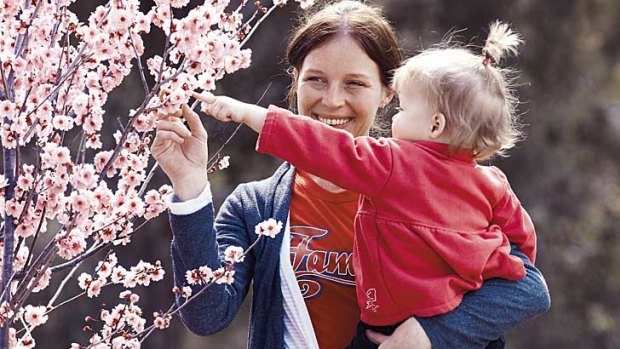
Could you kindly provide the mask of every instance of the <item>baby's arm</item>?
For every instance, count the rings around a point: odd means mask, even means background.
[[[203,111],[221,121],[227,122],[232,121],[239,123],[244,123],[256,132],[260,134],[262,130],[268,111],[267,109],[256,105],[245,103],[229,97],[223,96],[215,96],[211,94],[200,94],[194,93],[193,97],[203,102]]]
[[[385,139],[379,140],[369,137],[355,137],[350,133],[330,127],[308,117],[296,115],[283,109],[276,108],[268,110],[258,106],[241,102],[228,97],[196,94],[196,98],[203,101],[204,111],[222,121],[233,121],[246,124],[260,134],[256,150],[268,154],[289,162],[300,169],[329,181],[345,189],[371,197],[379,196],[392,172],[392,144]]]
[[[535,263],[536,251],[536,232],[532,221],[530,217],[511,188],[509,183],[504,173],[496,167],[491,167],[505,187],[505,192],[502,198],[494,205],[493,212],[493,219],[491,223],[498,225],[512,244],[516,244],[521,252],[527,256],[532,263]]]

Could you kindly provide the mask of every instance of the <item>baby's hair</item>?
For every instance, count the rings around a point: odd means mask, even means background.
[[[417,89],[426,93],[432,109],[443,114],[446,119],[446,131],[449,135],[450,145],[454,148],[472,148],[475,160],[486,160],[495,155],[505,156],[505,151],[513,147],[520,139],[522,135],[517,120],[516,109],[518,102],[514,89],[513,77],[517,71],[506,68],[502,68],[498,65],[507,54],[517,55],[519,45],[523,42],[520,35],[512,30],[508,24],[497,21],[490,25],[490,31],[481,55],[475,54],[469,49],[454,43],[449,39],[441,43],[438,47],[427,49],[406,61],[394,74],[393,87],[398,94],[406,93],[406,89]]]

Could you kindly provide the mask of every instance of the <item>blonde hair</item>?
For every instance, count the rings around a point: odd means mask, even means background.
[[[516,71],[495,66],[508,53],[516,55],[518,46],[522,43],[521,35],[511,30],[507,24],[498,21],[491,24],[490,31],[481,55],[476,55],[466,48],[455,46],[447,40],[437,48],[428,49],[409,59],[395,72],[392,86],[398,94],[406,88],[416,87],[427,93],[430,107],[446,117],[446,127],[452,148],[472,148],[475,160],[486,160],[495,155],[505,156],[505,150],[512,148],[520,139],[522,135],[517,122],[516,108],[518,101],[513,89],[512,77]]]

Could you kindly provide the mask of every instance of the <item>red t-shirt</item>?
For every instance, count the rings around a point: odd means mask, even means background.
[[[341,349],[347,346],[353,337],[360,315],[360,311],[356,299],[355,282],[352,259],[354,221],[359,195],[348,191],[336,193],[329,192],[317,185],[306,173],[298,171],[294,180],[291,203],[290,216],[291,246],[291,262],[309,313],[320,349],[330,348]]]

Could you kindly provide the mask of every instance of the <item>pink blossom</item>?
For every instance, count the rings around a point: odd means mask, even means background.
[[[64,131],[68,131],[73,128],[74,122],[74,120],[66,115],[58,114],[53,119],[53,124],[54,128],[60,130]]]
[[[0,101],[0,114],[9,119],[10,119],[14,118],[18,109],[16,107],[15,103],[12,102],[8,100],[2,100],[4,101]]]
[[[138,349],[140,348],[140,344],[139,340],[135,338],[131,339],[128,339],[123,336],[117,336],[119,337],[115,337],[112,341],[112,349]]]
[[[92,281],[92,276],[86,273],[82,273],[78,278],[78,284],[81,289],[86,290]]]
[[[234,281],[234,277],[235,271],[233,270],[227,270],[223,268],[218,268],[217,270],[213,272],[213,277],[215,281],[216,284],[232,284]]]
[[[24,267],[27,261],[29,253],[29,248],[26,246],[21,246],[15,256],[13,263],[15,269],[20,269]]]
[[[113,271],[111,275],[111,281],[115,284],[117,284],[122,283],[125,278],[127,274],[127,270],[123,267],[121,266],[117,266],[113,268]]]
[[[80,164],[75,167],[73,175],[71,177],[71,182],[75,189],[90,189],[94,188],[97,184],[99,177],[96,173],[96,170],[93,164]]]
[[[225,260],[232,263],[243,262],[245,258],[243,254],[244,252],[243,248],[235,246],[228,246],[225,251],[224,256],[225,256]]]
[[[99,261],[96,269],[99,280],[100,279],[106,280],[112,273],[113,267],[112,269],[112,265],[108,262],[105,262]]]
[[[230,156],[223,156],[218,162],[218,169],[221,170],[222,170],[229,167],[230,163],[229,162]]]
[[[33,176],[28,174],[23,174],[25,175],[20,176],[17,181],[17,187],[22,190],[24,191],[28,191],[33,184],[34,180]]]
[[[95,149],[99,149],[102,147],[102,143],[100,139],[100,135],[98,134],[91,134],[93,135],[88,136],[87,141],[86,139],[85,146],[86,148]]]
[[[129,10],[115,8],[113,7],[108,16],[108,25],[111,30],[116,31],[126,31],[131,24],[132,24],[134,20],[134,16]]]
[[[191,287],[187,286],[186,286],[181,289],[181,296],[185,298],[189,298],[192,294],[192,290]]]
[[[23,208],[23,202],[18,201],[15,197],[5,203],[5,207],[6,213],[10,216],[15,217],[17,218],[21,212]]]
[[[151,280],[156,282],[162,280],[165,274],[165,270],[164,269],[161,265],[161,261],[156,261],[156,263],[154,267],[150,268],[149,272]]]
[[[164,329],[169,327],[170,326],[171,316],[170,314],[161,314],[158,312],[154,312],[153,315],[155,319],[154,322],[155,327],[159,329]]]
[[[33,292],[39,292],[44,289],[48,287],[51,279],[51,275],[52,275],[51,269],[47,268],[45,270],[40,276],[33,288]]]
[[[34,348],[36,344],[35,340],[32,337],[29,333],[27,333],[22,337],[20,338],[18,344],[17,342],[17,347],[21,349],[27,349]]]
[[[267,220],[260,223],[256,225],[255,229],[255,233],[261,236],[265,236],[273,238],[281,231],[282,227],[282,222],[277,221],[272,218]]]
[[[14,313],[9,304],[5,301],[4,300],[0,306],[0,325],[4,325],[8,319],[13,317]]]
[[[201,281],[200,274],[195,270],[189,270],[187,271],[186,272],[186,280],[189,285],[196,285],[200,283]]]
[[[127,300],[131,301],[130,302],[130,304],[134,304],[138,302],[140,297],[136,294],[128,290],[125,290],[119,294],[119,298]]]
[[[218,23],[218,26],[225,31],[233,31],[235,30],[241,25],[242,21],[242,15],[239,13],[233,13],[229,15],[222,13],[220,17],[220,19]]]
[[[153,189],[154,190],[150,190],[145,194],[144,198],[144,202],[149,205],[158,204],[162,203],[161,202],[161,196],[158,191]]]
[[[193,270],[188,270],[186,273],[186,279],[188,284],[192,285],[201,284],[205,284],[211,281],[214,276],[213,271],[207,266],[203,266]]]
[[[87,291],[87,295],[89,298],[98,297],[105,282],[101,279],[96,279],[89,284]]]
[[[70,259],[76,256],[84,251],[86,247],[86,243],[85,238],[82,232],[78,229],[74,229],[63,237],[61,232],[61,235],[58,240],[57,245],[59,248],[58,255],[65,259]]]
[[[32,327],[36,327],[45,323],[48,319],[48,315],[46,315],[46,306],[38,306],[26,305],[24,308],[24,318],[27,323]]]
[[[111,253],[107,256],[106,260],[108,264],[112,267],[116,266],[118,263],[118,259],[115,253]]]
[[[88,102],[89,98],[87,94],[83,93],[80,93],[72,99],[72,104],[73,108],[72,109],[76,114],[81,116],[87,114],[88,112]]]
[[[227,73],[232,73],[240,69],[241,61],[236,57],[226,56],[225,59],[225,69]]]
[[[105,165],[109,160],[110,159],[113,152],[111,151],[103,151],[96,154],[94,160],[94,165],[98,172],[102,171]]]
[[[133,197],[127,201],[126,207],[127,211],[128,214],[131,215],[140,217],[144,215],[144,204],[141,199],[137,197]]]
[[[181,8],[185,6],[189,3],[189,0],[170,0],[170,5],[175,8]]]

